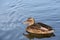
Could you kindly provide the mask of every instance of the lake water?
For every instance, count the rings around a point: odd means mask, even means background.
[[[22,34],[27,32],[24,31],[26,31],[25,28],[26,30],[26,25],[22,24],[22,22],[26,20],[26,19],[30,17],[34,17],[36,21],[37,22],[41,22],[46,24],[52,26],[55,31],[54,34],[56,35],[53,37],[46,38],[48,37],[44,38],[45,37],[41,38],[42,37],[38,38],[34,37],[34,39],[32,36],[32,40],[60,40],[60,0],[0,0],[0,40],[29,40],[31,39],[27,37]]]

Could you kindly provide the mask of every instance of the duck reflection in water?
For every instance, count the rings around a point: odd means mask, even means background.
[[[40,39],[43,38],[47,38],[54,37],[56,35],[54,33],[48,34],[35,34],[30,33],[26,34],[22,34],[30,40],[34,40],[34,38]]]

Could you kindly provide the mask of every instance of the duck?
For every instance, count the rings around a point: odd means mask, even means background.
[[[36,23],[34,18],[32,17],[28,17],[30,18],[26,18],[28,19],[22,23],[25,24],[29,25],[26,27],[26,31],[29,33],[38,34],[49,34],[54,33],[54,29],[52,27],[41,22],[38,22]]]

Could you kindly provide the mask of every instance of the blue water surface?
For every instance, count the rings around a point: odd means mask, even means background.
[[[47,38],[37,39],[39,38],[34,38],[34,40],[60,40],[60,0],[0,0],[0,40],[28,40],[30,39],[26,37],[22,34],[25,33],[25,28],[26,28],[24,24],[21,23],[26,20],[26,19],[30,17],[34,17],[36,21],[37,22],[41,22],[49,25],[52,26],[55,31],[54,33],[56,36],[55,37]]]

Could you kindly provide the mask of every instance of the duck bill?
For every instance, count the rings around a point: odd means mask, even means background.
[[[24,21],[23,24],[28,24],[28,22],[26,21]]]

